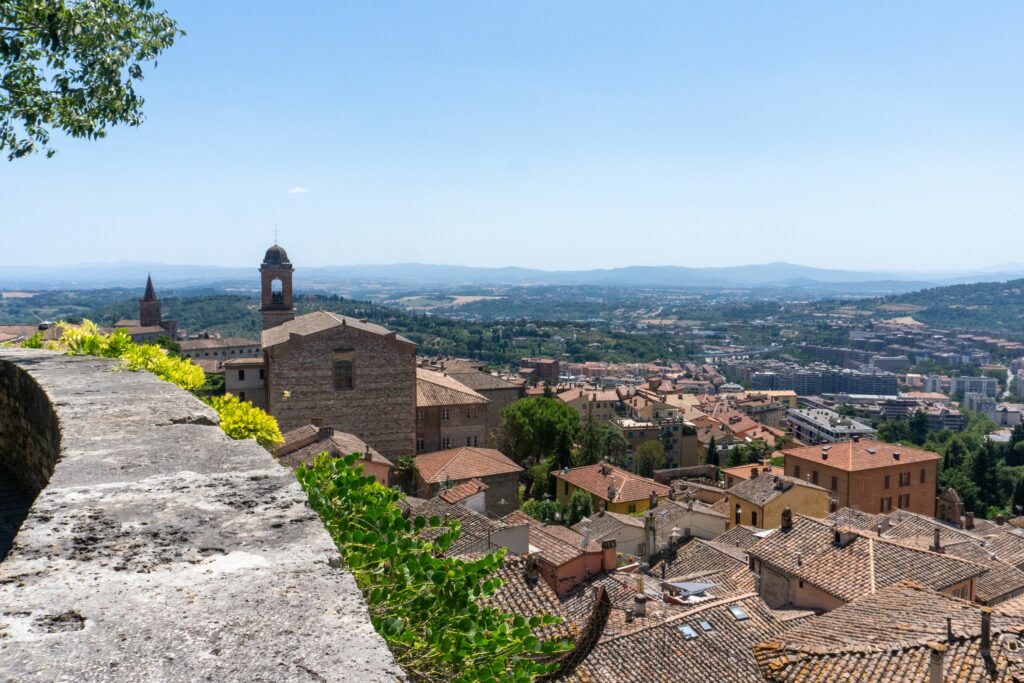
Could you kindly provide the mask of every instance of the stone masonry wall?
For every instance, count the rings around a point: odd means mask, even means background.
[[[311,417],[323,417],[324,424],[358,436],[392,461],[415,452],[416,386],[414,346],[389,337],[345,326],[339,326],[305,337],[294,336],[287,342],[266,349],[267,398],[269,410],[279,421],[283,432],[309,423]],[[354,354],[354,385],[352,390],[335,390],[334,385],[334,352],[339,349],[351,349]]]
[[[69,357],[46,351],[0,349],[0,405],[4,414],[2,457],[32,477],[34,453],[44,453],[56,421],[60,427],[60,459],[15,539],[12,551],[0,565],[0,681],[393,681],[404,677],[374,627],[351,575],[339,568],[338,552],[291,474],[253,441],[231,441],[219,430],[215,413],[193,397],[150,374],[116,371],[113,361]],[[33,436],[11,438],[11,411],[17,420],[26,420]],[[46,393],[52,412],[30,390],[13,396],[11,391],[35,383]]]

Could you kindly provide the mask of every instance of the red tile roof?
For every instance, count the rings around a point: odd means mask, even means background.
[[[426,483],[442,483],[449,480],[456,481],[495,475],[521,472],[524,469],[496,449],[468,447],[450,449],[422,454],[415,458],[419,475]]]
[[[443,491],[439,494],[442,499],[448,503],[455,504],[489,488],[486,484],[477,479],[471,479]]]
[[[938,454],[928,451],[880,441],[862,439],[856,442],[849,441],[784,450],[784,456],[787,460],[791,458],[828,465],[845,471],[858,471],[876,468],[935,461],[941,459]]]
[[[551,472],[554,476],[611,503],[630,502],[648,499],[653,490],[659,498],[666,498],[670,491],[669,487],[612,465],[599,464]]]
[[[490,403],[488,399],[455,379],[442,374],[421,368],[416,368],[417,407],[447,406],[460,405],[477,405]]]

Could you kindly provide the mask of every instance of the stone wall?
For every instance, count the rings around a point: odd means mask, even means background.
[[[386,646],[371,625],[365,604],[350,574],[339,568],[338,552],[291,474],[253,441],[231,441],[218,429],[216,414],[192,396],[150,374],[116,371],[113,361],[69,357],[45,351],[0,349],[1,456],[28,480],[39,482],[59,423],[59,460],[15,539],[13,549],[0,566],[0,681],[392,681],[403,677]]]
[[[415,346],[389,335],[380,335],[350,326],[337,326],[309,336],[292,336],[290,340],[265,349],[268,409],[279,421],[282,432],[310,423],[310,417],[322,417],[325,424],[338,430],[354,434],[391,460],[415,453],[416,403]],[[338,349],[352,350],[354,375],[353,389],[334,389],[334,356]]]

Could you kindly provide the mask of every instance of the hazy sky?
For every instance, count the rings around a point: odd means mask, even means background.
[[[106,140],[88,143],[57,139],[58,156],[0,164],[0,263],[38,265],[120,260],[256,265],[279,224],[281,241],[297,265],[407,262],[578,269],[636,264],[731,265],[782,260],[825,267],[905,269],[966,268],[1023,260],[1024,140],[1024,2],[593,2],[252,2],[157,0],[188,31],[141,84],[148,120],[140,129],[114,129]]]

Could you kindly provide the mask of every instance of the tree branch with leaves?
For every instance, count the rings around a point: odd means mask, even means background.
[[[56,151],[50,144],[51,132],[57,130],[75,138],[95,139],[105,137],[108,128],[117,125],[139,126],[143,121],[143,99],[135,90],[136,82],[144,80],[143,65],[153,62],[184,33],[165,12],[154,10],[153,0],[0,0],[0,149],[11,161],[41,150],[50,158]]]

